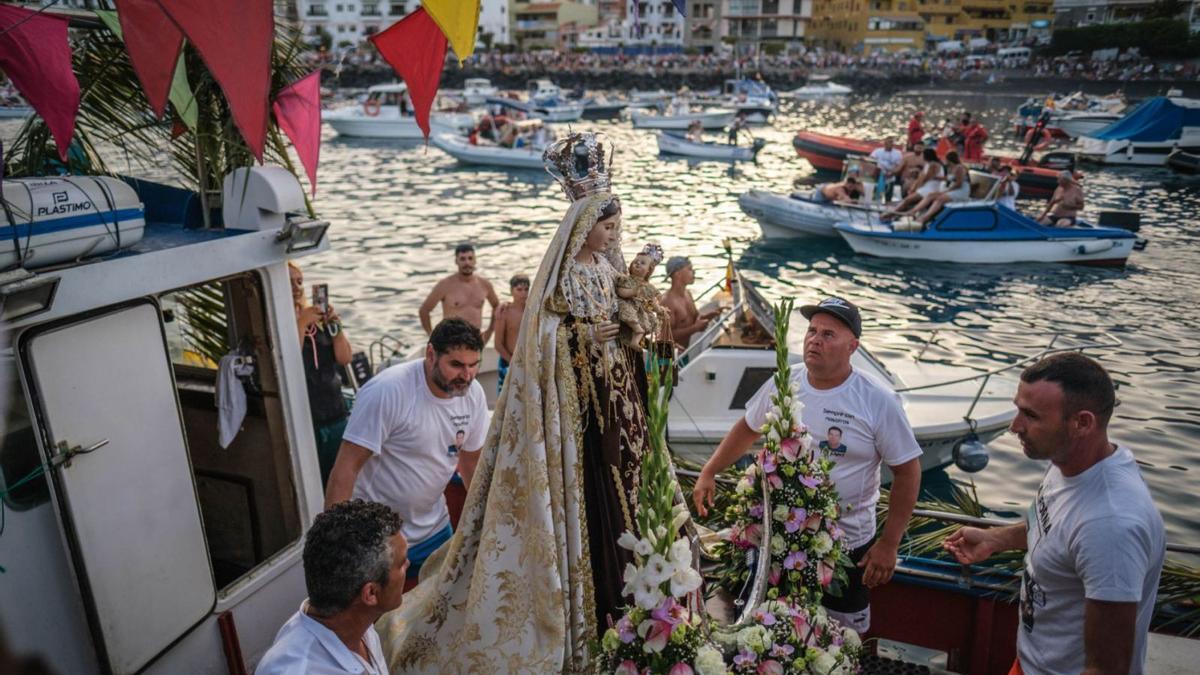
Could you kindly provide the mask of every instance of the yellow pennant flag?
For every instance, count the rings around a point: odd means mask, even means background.
[[[480,11],[480,0],[423,0],[421,5],[445,35],[460,64],[473,54]]]

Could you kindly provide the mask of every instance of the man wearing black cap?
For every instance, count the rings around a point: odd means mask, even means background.
[[[851,366],[850,358],[859,346],[862,319],[856,306],[835,296],[801,308],[801,313],[810,321],[803,345],[804,366],[792,369],[793,393],[804,406],[801,420],[814,438],[825,438],[832,427],[839,428],[842,454],[828,456],[835,463],[831,476],[839,494],[845,543],[856,566],[841,597],[826,596],[824,603],[832,616],[861,633],[870,628],[869,588],[888,583],[894,572],[899,542],[906,529],[920,489],[920,450],[896,392]],[[776,390],[773,379],[767,381],[746,405],[746,415],[734,425],[704,467],[695,485],[693,499],[702,516],[713,502],[716,475],[742,457],[759,439]],[[886,462],[894,475],[886,524],[876,540],[875,506],[879,498],[880,466]]]

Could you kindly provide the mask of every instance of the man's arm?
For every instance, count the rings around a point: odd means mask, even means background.
[[[351,442],[343,440],[340,446],[336,460],[329,477],[326,494],[325,503],[326,509],[337,503],[349,500],[352,496],[356,480],[363,466],[373,453],[368,449]]]
[[[1087,599],[1085,603],[1084,642],[1085,658],[1084,675],[1124,674],[1130,672],[1137,627],[1138,602],[1113,602]]]
[[[693,499],[698,513],[702,516],[706,516],[708,511],[707,507],[714,504],[716,475],[730,466],[744,455],[762,434],[751,429],[744,418],[740,418],[721,442],[716,451],[705,464],[696,481],[693,492]]]
[[[464,451],[459,453],[457,471],[462,479],[465,487],[468,492],[470,488],[474,473],[480,457],[480,449],[472,452],[468,452]]]
[[[497,309],[500,304],[499,299],[491,283],[484,279],[481,279],[486,287],[487,294],[486,298],[491,307],[491,315],[488,328],[483,332],[482,336],[484,344],[488,342],[495,329]]]
[[[985,560],[996,552],[1008,550],[1021,550],[1027,548],[1027,530],[1025,522],[1012,525],[987,529],[968,527],[961,528],[943,541],[943,548],[952,553],[961,564],[973,564]]]
[[[906,530],[920,490],[921,476],[920,459],[916,458],[891,467],[893,479],[889,502],[888,514],[882,535],[870,548],[857,566],[864,568],[863,582],[869,588],[884,584],[891,580],[896,565],[899,543]]]
[[[444,299],[445,294],[445,290],[443,281],[439,281],[434,287],[419,308],[418,312],[421,325],[427,335],[432,333],[431,312],[436,305]]]

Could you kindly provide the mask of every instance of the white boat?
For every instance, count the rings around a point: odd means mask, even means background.
[[[419,139],[424,136],[413,115],[411,103],[407,96],[407,86],[401,83],[376,85],[369,88],[367,96],[361,105],[353,105],[323,112],[322,117],[340,136],[366,138]],[[474,124],[474,119],[469,113],[451,112],[438,112],[435,102],[435,111],[430,114],[431,134],[440,131],[468,131]]]
[[[486,78],[468,78],[464,81],[463,88],[463,96],[469,105],[481,105],[485,103],[487,98],[491,96],[495,96],[498,92],[498,88],[491,84],[490,80]]]
[[[723,294],[715,303],[726,310],[681,356],[677,383],[672,394],[667,438],[674,454],[693,463],[703,464],[738,420],[744,415],[746,402],[776,371],[771,309],[754,288],[740,277],[732,294]],[[923,452],[921,470],[932,470],[955,461],[956,448],[971,438],[986,443],[1004,432],[1016,413],[1011,401],[1018,385],[1019,364],[998,364],[987,372],[926,361],[907,353],[885,361],[871,353],[865,343],[870,342],[870,332],[851,360],[853,367],[897,391]],[[807,323],[797,311],[792,320],[791,363],[802,364],[803,326]],[[1020,361],[1027,363],[1045,351]]]
[[[737,113],[745,115],[748,122],[758,124],[766,124],[778,110],[778,97],[774,91],[762,81],[746,79],[729,79],[725,81],[722,89],[713,96],[699,96],[696,102],[706,105],[732,109]]]
[[[509,148],[493,144],[471,144],[465,137],[444,133],[431,135],[431,143],[462,163],[539,170],[543,169],[542,155],[543,147],[532,145],[519,148]]]
[[[583,115],[585,107],[584,102],[567,102],[557,99],[547,99],[541,102],[523,100],[501,96],[491,96],[486,99],[487,106],[494,110],[500,110],[517,111],[529,118],[558,123],[578,121]]]
[[[18,266],[31,269],[111,252],[134,245],[144,237],[145,211],[134,189],[123,180],[109,177],[73,176],[58,178],[26,178],[6,179],[3,184],[3,197],[12,219],[0,217],[0,239],[10,243],[0,248],[0,270]]]
[[[675,93],[660,89],[651,91],[642,91],[634,90],[629,93],[629,99],[632,106],[654,107],[661,104],[665,104],[673,98]]]
[[[1165,166],[1168,155],[1177,150],[1190,153],[1200,152],[1200,100],[1177,97],[1156,97],[1143,102],[1126,116],[1080,141],[1080,155],[1082,159],[1113,165]]]
[[[829,76],[819,75],[813,75],[804,86],[785,92],[781,96],[786,98],[801,99],[812,99],[830,97],[846,96],[852,93],[853,88],[830,81]]]
[[[764,238],[771,239],[811,236],[831,238],[839,238],[834,226],[837,222],[854,222],[876,216],[882,211],[882,207],[875,205],[850,205],[813,202],[809,193],[797,192],[787,195],[753,189],[739,196],[738,202],[743,212],[756,219],[762,230]]]
[[[721,129],[732,123],[736,115],[736,111],[725,109],[709,109],[701,112],[692,113],[685,115],[663,115],[641,111],[635,111],[631,113],[631,118],[634,128],[657,129],[686,130],[692,122],[699,120],[704,129]]]
[[[1052,113],[1048,118],[1046,127],[1052,129],[1058,129],[1071,138],[1077,138],[1092,135],[1120,119],[1124,116],[1117,113],[1078,111],[1063,111]]]
[[[754,161],[765,143],[764,139],[754,139],[753,144],[749,146],[741,146],[709,141],[698,142],[690,140],[684,136],[661,131],[656,138],[660,153],[678,155],[703,159],[708,159],[734,161]]]

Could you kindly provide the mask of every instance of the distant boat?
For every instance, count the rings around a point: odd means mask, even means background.
[[[662,115],[640,111],[636,111],[631,114],[631,118],[634,128],[686,130],[692,122],[699,120],[704,129],[721,129],[732,123],[736,115],[736,111],[725,109],[709,109],[701,112],[673,115]]]
[[[1104,266],[1123,266],[1132,251],[1144,245],[1132,231],[1121,228],[1102,227],[1081,221],[1073,227],[1047,227],[1025,215],[998,204],[949,204],[923,229],[913,221],[906,219],[889,223],[875,221],[838,223],[834,228],[857,253],[887,258],[970,264],[1005,264],[1029,262],[1071,263]]]
[[[467,103],[471,105],[483,105],[489,96],[495,96],[498,92],[498,88],[491,83],[487,78],[469,78],[464,81],[463,90],[463,94]]]
[[[569,122],[576,121],[582,118],[585,106],[582,102],[568,102],[564,100],[552,99],[547,99],[539,101],[517,99],[499,96],[491,96],[486,99],[487,106],[491,107],[518,111],[531,118],[540,119],[547,122]]]
[[[812,99],[828,97],[835,97],[849,95],[853,91],[851,87],[832,82],[828,76],[813,75],[804,86],[789,91],[782,94],[784,98],[805,99]]]
[[[839,222],[850,222],[868,218],[871,214],[878,215],[883,209],[877,205],[856,205],[814,202],[805,192],[795,192],[790,195],[773,193],[763,190],[751,189],[738,197],[739,208],[758,222],[766,239],[792,238],[808,236],[831,238],[840,238],[833,226]]]
[[[766,124],[773,115],[777,113],[779,97],[767,84],[761,81],[742,78],[744,79],[726,79],[722,89],[716,96],[699,97],[697,102],[732,109],[737,113],[745,114],[747,121],[759,124]]]
[[[760,138],[754,140],[751,146],[741,146],[709,141],[693,141],[683,136],[661,131],[657,136],[657,142],[660,153],[677,155],[703,159],[708,159],[732,161],[754,161],[765,144],[765,140]]]
[[[1071,138],[1078,138],[1094,134],[1122,118],[1120,113],[1079,111],[1063,111],[1050,114],[1046,127],[1061,130],[1063,134]]]
[[[366,138],[411,139],[423,138],[423,133],[417,124],[411,105],[407,100],[407,86],[401,83],[371,86],[361,105],[353,105],[322,112],[322,121],[329,123],[340,136]],[[469,113],[447,112],[433,112],[430,117],[431,132],[444,131],[465,131],[474,126],[474,119]]]
[[[1144,102],[1124,117],[1088,137],[1081,139],[1081,158],[1111,165],[1164,166],[1171,151],[1179,150],[1190,153],[1200,153],[1200,100],[1177,97],[1155,97]]]
[[[588,119],[603,119],[619,117],[629,105],[629,103],[621,100],[612,100],[602,95],[598,96],[588,97],[581,100],[584,106],[583,118]]]
[[[433,145],[463,163],[526,169],[543,169],[542,154],[543,148],[533,145],[516,148],[509,148],[492,144],[471,144],[467,138],[450,134],[442,133],[432,135],[430,140]]]

